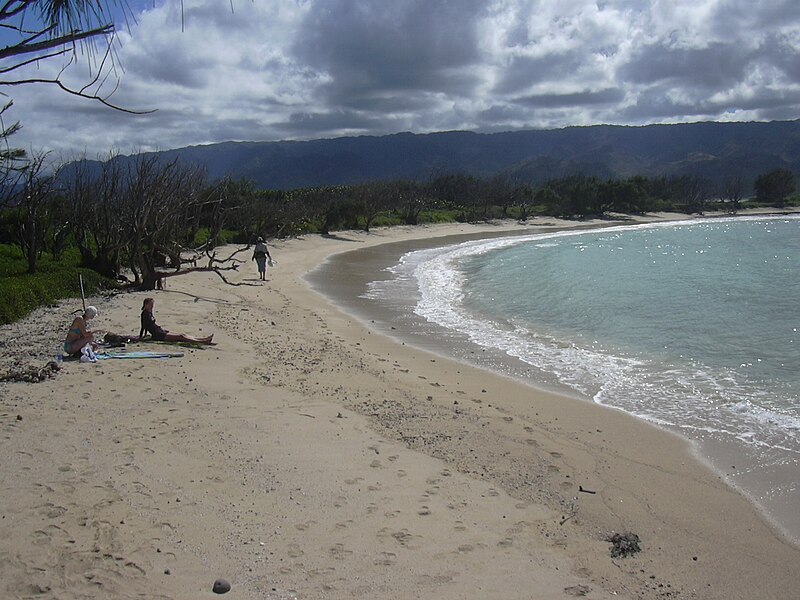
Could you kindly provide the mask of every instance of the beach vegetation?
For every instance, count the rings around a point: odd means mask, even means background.
[[[91,295],[116,288],[116,282],[103,277],[95,271],[80,267],[80,256],[75,247],[67,249],[56,259],[48,252],[41,252],[38,257],[37,272],[28,273],[28,261],[18,245],[0,244],[0,324],[10,323],[26,315],[39,306],[54,304],[63,298],[81,297],[81,280],[82,278],[85,295]]]
[[[754,184],[754,189],[756,193],[756,199],[761,202],[781,208],[785,207],[786,201],[796,190],[795,177],[791,171],[784,169],[776,169],[758,176]]]
[[[0,271],[0,288],[9,308],[5,315],[18,316],[37,304],[51,302],[61,293],[74,295],[77,271],[95,274],[83,279],[113,286],[117,280],[139,289],[155,289],[166,279],[195,271],[212,271],[229,283],[224,274],[246,261],[240,257],[258,237],[277,238],[309,234],[331,234],[341,230],[451,222],[482,222],[498,219],[524,220],[536,216],[555,216],[570,219],[602,218],[610,214],[638,214],[661,211],[701,214],[707,210],[733,212],[756,206],[797,206],[792,173],[771,171],[759,178],[755,197],[746,197],[747,185],[740,179],[731,179],[719,188],[696,176],[605,178],[577,173],[535,185],[516,176],[500,175],[484,178],[462,174],[440,174],[425,181],[403,180],[369,181],[351,185],[323,186],[285,190],[259,190],[251,181],[226,179],[211,183],[203,170],[178,159],[164,160],[154,153],[122,160],[113,152],[100,162],[82,160],[44,168],[46,155],[38,157],[17,173],[14,186],[0,186],[0,243],[15,249],[14,267]],[[221,257],[218,247],[235,243],[239,248]]]

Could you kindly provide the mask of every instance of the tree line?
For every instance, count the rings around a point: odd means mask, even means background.
[[[131,272],[134,286],[153,290],[166,276],[192,269],[214,270],[224,278],[223,270],[236,267],[236,260],[218,258],[215,248],[228,241],[248,245],[258,236],[284,237],[313,232],[324,234],[343,229],[369,229],[377,225],[414,224],[439,220],[473,222],[497,218],[526,219],[537,214],[577,219],[603,216],[609,213],[641,213],[659,211],[698,213],[721,205],[733,213],[740,208],[745,196],[745,183],[734,178],[715,190],[696,177],[634,177],[606,180],[580,175],[554,179],[535,187],[508,173],[486,178],[460,174],[442,174],[425,181],[395,180],[289,190],[258,190],[248,181],[225,180],[210,182],[202,169],[177,160],[162,162],[154,154],[123,161],[109,155],[98,168],[86,160],[55,166],[47,164],[47,155],[32,157],[3,187],[0,215],[0,243],[17,245],[25,257],[30,274],[36,271],[37,257],[47,251],[56,261],[68,246],[79,250],[82,265],[110,278],[119,278],[123,272]],[[794,174],[779,168],[760,176],[753,186],[756,201],[781,208],[795,191]]]

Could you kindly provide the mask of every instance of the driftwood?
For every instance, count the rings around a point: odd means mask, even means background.
[[[212,272],[219,276],[226,284],[233,286],[259,286],[259,283],[249,282],[233,282],[226,278],[223,273],[229,271],[236,271],[245,262],[235,258],[238,254],[250,250],[250,245],[236,250],[231,254],[224,258],[217,258],[216,252],[209,249],[205,250],[205,254],[208,258],[208,263],[204,266],[195,266],[185,269],[180,269],[173,271],[156,271],[156,278],[157,284],[160,289],[163,280],[171,277],[183,275],[194,272]],[[193,251],[198,255],[186,261],[196,265],[200,257],[198,251]]]

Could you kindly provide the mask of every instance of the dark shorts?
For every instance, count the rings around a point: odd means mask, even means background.
[[[266,264],[267,260],[266,256],[257,255],[256,260],[258,267],[259,272],[265,272],[266,270]]]
[[[156,341],[165,341],[168,331],[166,330],[161,330],[163,331],[159,331],[152,334],[152,338]]]

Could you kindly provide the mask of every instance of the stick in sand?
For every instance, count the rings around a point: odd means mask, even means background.
[[[86,311],[85,296],[84,291],[84,287],[83,283],[82,274],[79,274],[80,291],[81,291],[82,304],[84,312]]]

